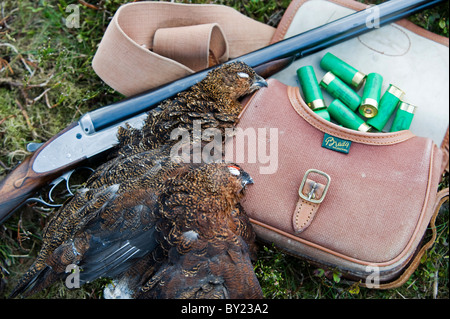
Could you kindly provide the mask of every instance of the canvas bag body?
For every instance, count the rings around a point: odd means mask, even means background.
[[[437,193],[437,187],[443,172],[448,171],[448,89],[448,68],[442,67],[448,60],[448,40],[417,27],[404,19],[397,23],[368,33],[361,38],[352,39],[297,61],[287,69],[275,75],[270,82],[269,88],[256,94],[249,103],[242,115],[238,129],[252,131],[264,128],[258,136],[255,149],[243,149],[250,154],[269,154],[277,148],[278,162],[269,156],[261,156],[262,162],[255,156],[241,165],[254,177],[255,187],[250,189],[243,204],[251,218],[259,239],[273,243],[294,255],[305,258],[319,265],[339,269],[348,277],[374,288],[386,289],[403,285],[416,268],[424,251],[433,244],[435,237],[434,220],[442,203],[448,200],[448,188]],[[363,133],[342,128],[319,117],[307,107],[300,93],[295,70],[304,65],[314,65],[318,79],[325,73],[318,65],[325,52],[331,52],[372,72],[380,71],[388,81],[398,80],[405,85],[405,91],[412,93],[412,98],[422,104],[422,115],[417,116],[411,130],[392,133]],[[275,33],[272,43],[367,7],[354,1],[299,1],[292,2]],[[324,201],[306,213],[312,216],[299,233],[298,209],[302,204],[298,189],[308,169],[316,169],[330,174],[331,182]],[[349,155],[322,148],[325,134],[351,142]],[[418,58],[428,61],[428,68],[425,72],[414,64]],[[403,43],[392,43],[391,32],[403,34]],[[428,225],[434,233],[426,244],[421,243]],[[236,138],[229,148],[236,154]],[[415,78],[410,76],[416,68],[420,75]],[[278,133],[271,136],[269,130],[276,129]],[[391,47],[400,52],[385,52]],[[433,93],[427,96],[427,90],[430,86]],[[257,153],[259,145],[265,149]]]
[[[275,79],[270,79],[269,86],[252,97],[241,116],[236,135],[225,150],[228,159],[238,162],[254,179],[254,184],[248,190],[242,204],[250,218],[260,239],[271,242],[295,255],[303,257],[320,264],[338,268],[357,278],[366,278],[376,269],[382,281],[390,280],[398,275],[412,257],[434,213],[437,199],[437,186],[441,177],[442,152],[431,139],[414,136],[410,131],[392,133],[363,133],[347,129],[322,119],[310,110],[302,100],[298,88],[287,86]],[[314,169],[327,173],[331,178],[329,188],[310,225],[298,235],[296,231],[295,217],[301,181],[309,169]],[[321,147],[325,133],[351,142],[350,151],[346,154]],[[245,157],[243,161],[238,147],[245,149]],[[326,182],[316,179],[321,185]],[[256,135],[255,142],[250,141]],[[245,146],[239,145],[244,140]]]
[[[305,226],[313,228],[295,235],[294,219],[285,219],[284,230],[280,232],[279,221],[272,225],[255,219],[254,224],[260,238],[272,242],[295,255],[304,257],[323,266],[338,267],[347,277],[366,282],[368,278],[383,282],[374,286],[383,289],[396,287],[405,283],[420,261],[420,256],[434,243],[435,233],[434,220],[442,203],[448,200],[448,188],[437,193],[436,187],[442,173],[449,170],[448,94],[448,39],[429,32],[404,19],[296,61],[290,67],[275,75],[275,79],[293,87],[287,89],[289,101],[293,108],[318,130],[319,140],[326,132],[346,138],[349,131],[338,127],[331,127],[307,108],[300,93],[296,70],[305,65],[312,65],[319,80],[325,72],[319,65],[321,57],[327,52],[331,52],[366,72],[379,72],[384,76],[383,93],[389,83],[403,86],[407,98],[421,105],[410,130],[399,133],[400,139],[409,140],[408,134],[423,136],[430,144],[424,148],[429,150],[422,153],[422,147],[410,141],[400,147],[396,134],[366,134],[352,131],[352,136],[357,138],[360,147],[370,139],[370,146],[378,141],[397,149],[398,153],[384,153],[383,147],[371,155],[387,154],[389,160],[376,160],[386,172],[378,171],[375,180],[368,181],[364,172],[365,164],[374,162],[372,156],[357,160],[362,165],[360,172],[353,170],[354,165],[345,166],[353,161],[343,154],[332,154],[335,167],[346,167],[349,173],[345,176],[348,183],[342,186],[349,190],[347,194],[351,201],[356,201],[347,214],[341,210],[336,220],[323,217],[318,221],[329,222],[337,227],[334,231],[320,229],[315,218]],[[346,0],[293,0],[274,34],[272,43],[302,32],[368,7],[358,2]],[[433,148],[433,156],[430,160],[429,183],[425,193],[419,192],[424,204],[422,209],[410,212],[411,216],[399,214],[389,215],[388,210],[395,210],[396,205],[401,206],[417,195],[404,189],[409,187],[417,191],[413,181],[395,179],[397,164],[404,169],[409,165],[411,170],[407,176],[416,174],[416,163],[408,162],[416,153],[429,154]],[[312,167],[314,162],[322,163],[319,155],[326,149],[317,150],[317,143],[312,145],[308,142],[291,141],[285,151],[281,142],[279,166],[283,169],[292,165],[282,161],[293,151],[289,147],[300,150],[298,156],[304,156],[303,152],[314,153]],[[368,208],[374,203],[386,204],[384,214],[379,210],[372,218],[366,219],[364,214],[370,214],[363,208],[363,214],[355,212],[360,210],[358,203]],[[405,227],[409,224],[409,238],[388,237],[389,231],[398,231],[399,236],[406,233],[390,227]],[[348,222],[361,230],[370,224],[374,233],[367,232],[355,233],[352,227],[339,229],[338,225],[346,226]],[[426,244],[419,244],[428,225],[434,234]],[[356,246],[351,249],[354,254],[340,254],[351,246],[342,248],[353,239]],[[299,206],[299,199],[291,192],[292,200],[298,204],[290,204],[295,211]],[[384,197],[377,187],[390,189],[393,193]],[[385,239],[393,245],[386,245],[384,252],[374,249],[382,246]],[[404,146],[413,150],[410,157],[400,149]],[[395,182],[381,178],[385,172]],[[274,113],[278,114],[279,102],[275,101]],[[314,216],[319,216],[324,203],[322,203]],[[255,201],[266,207],[260,201],[265,197],[258,194],[259,199]],[[352,175],[360,182],[358,186],[352,180]],[[336,210],[347,208],[345,206],[335,206]],[[290,222],[290,232],[284,232]],[[292,172],[284,175],[292,179]],[[296,176],[298,184],[303,177]],[[418,162],[422,162],[422,158],[415,158]],[[275,192],[282,187],[276,185]],[[397,142],[390,144],[393,137]],[[328,104],[331,99],[325,95]],[[384,228],[379,233],[377,227]],[[338,158],[347,160],[341,163]],[[366,240],[372,241],[370,246]]]

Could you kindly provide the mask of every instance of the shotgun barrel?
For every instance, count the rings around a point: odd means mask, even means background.
[[[395,21],[435,5],[444,0],[390,0],[379,5],[370,7],[321,26],[241,56],[227,62],[228,63],[239,60],[253,67],[267,62],[292,56],[296,59],[306,56],[333,45],[369,31],[374,28],[373,19],[377,19],[376,27],[381,26]],[[204,78],[211,68],[196,73],[151,90],[135,95],[131,97],[85,114],[80,120],[80,124],[85,134],[90,134],[121,121],[147,111],[154,107],[164,100],[173,96],[178,93],[187,89]]]

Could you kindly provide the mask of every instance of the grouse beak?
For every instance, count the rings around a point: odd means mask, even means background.
[[[268,87],[268,84],[264,78],[259,75],[256,75],[250,88],[252,92],[262,87]]]
[[[241,171],[241,183],[243,188],[245,188],[245,186],[249,184],[253,184],[254,182],[250,175],[246,172],[245,171]]]

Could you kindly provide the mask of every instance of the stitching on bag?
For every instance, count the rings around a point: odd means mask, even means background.
[[[304,114],[295,104],[301,105],[301,102],[295,93],[293,97],[296,103],[290,103],[296,112],[310,124],[320,130],[331,134],[337,137],[340,137],[345,139],[349,139],[349,135],[354,142],[360,142],[365,144],[384,145],[390,145],[405,141],[412,138],[407,136],[402,138],[398,137],[404,135],[404,133],[391,134],[392,140],[384,142],[380,142],[375,140],[371,141],[367,139],[385,139],[386,136],[369,136],[363,139],[352,133],[347,133],[348,135],[344,135],[340,132],[334,128],[322,125],[313,120],[312,116],[308,114]],[[287,86],[287,90],[289,99],[293,96],[289,92],[289,86]]]
[[[300,211],[302,210],[303,204],[306,204],[305,200],[302,199],[300,203],[299,208],[297,209],[295,222],[298,230],[306,226],[311,219],[314,212],[314,207],[311,207],[307,218],[305,222],[300,226],[298,220],[300,216]]]
[[[369,6],[358,2],[354,3],[349,1],[331,0],[331,2],[333,2],[339,5],[356,11],[363,10]]]
[[[405,55],[410,51],[411,47],[411,39],[406,32],[399,27],[394,24],[391,24],[392,28],[396,29],[399,31],[407,38],[408,42],[408,46],[405,52],[404,52],[400,54],[392,54],[388,53],[378,50],[375,48],[366,43],[358,36],[357,39],[362,45],[373,51],[378,53],[379,54],[394,57],[404,56]]]

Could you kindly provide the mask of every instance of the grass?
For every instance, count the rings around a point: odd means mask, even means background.
[[[0,17],[0,180],[29,154],[26,150],[27,143],[46,141],[85,112],[123,98],[100,80],[91,68],[92,57],[105,29],[118,6],[127,1],[105,0],[88,2],[80,1],[80,28],[67,28],[64,21],[72,11],[66,11],[68,5],[77,2],[60,0],[44,1],[1,1]],[[423,259],[421,264],[405,286],[387,291],[372,290],[344,283],[338,271],[317,268],[306,261],[290,256],[273,246],[261,244],[258,261],[255,266],[255,271],[261,283],[266,298],[400,298],[448,298],[448,206],[438,217],[438,238],[435,245]],[[28,206],[15,213],[7,222],[0,226],[0,298],[5,297],[18,279],[32,263],[40,247],[42,229],[52,214],[52,210]],[[210,1],[177,1],[177,2],[226,4],[232,6],[253,19],[276,26],[289,2],[285,0]],[[100,298],[105,280],[99,280],[80,289],[69,290],[62,284],[55,286],[33,298]],[[410,20],[432,31],[448,37],[448,3],[414,16]],[[442,187],[448,186],[448,175],[444,180]]]

